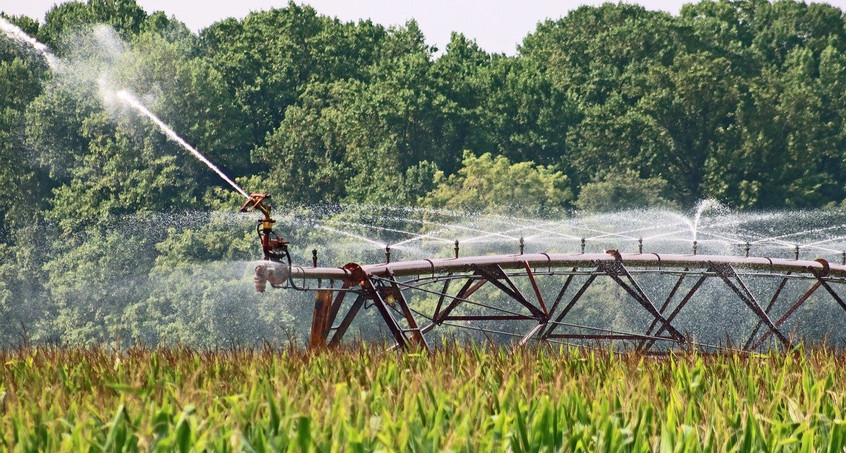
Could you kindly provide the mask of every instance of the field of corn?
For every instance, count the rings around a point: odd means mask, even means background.
[[[472,346],[453,346],[435,353],[383,353],[369,348],[316,354],[293,351],[255,350],[130,349],[118,353],[100,349],[29,348],[0,351],[0,451],[440,451],[844,451],[846,447],[846,355],[820,349],[752,356],[684,354],[660,358],[599,353],[575,349],[531,349],[514,353],[504,348]]]

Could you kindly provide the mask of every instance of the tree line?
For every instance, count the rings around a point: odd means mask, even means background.
[[[196,341],[225,341],[227,326],[214,327],[214,319],[246,317],[262,324],[268,336],[279,334],[272,308],[230,302],[236,283],[217,282],[188,297],[196,311],[185,308],[180,296],[150,283],[191,278],[191,274],[222,272],[209,263],[254,257],[254,242],[208,211],[236,209],[239,201],[210,171],[167,139],[154,125],[117,113],[97,83],[116,80],[139,95],[160,117],[250,191],[272,193],[281,204],[304,206],[357,203],[421,206],[490,213],[507,208],[529,215],[560,215],[570,209],[597,211],[646,206],[689,207],[699,199],[713,198],[737,209],[840,207],[846,198],[846,27],[842,10],[820,3],[709,0],[685,5],[678,16],[624,4],[581,7],[558,19],[542,21],[518,46],[515,57],[486,52],[470,38],[456,32],[443,50],[429,46],[415,21],[389,28],[368,21],[344,22],[298,4],[219,21],[195,34],[176,18],[145,11],[132,0],[91,0],[55,5],[42,21],[22,16],[6,17],[69,63],[60,72],[8,37],[0,37],[0,284],[2,342],[28,337],[46,341],[86,341],[118,335],[155,342],[165,337]],[[205,213],[199,227],[155,228],[152,222],[194,210]],[[194,313],[220,313],[203,320]]]

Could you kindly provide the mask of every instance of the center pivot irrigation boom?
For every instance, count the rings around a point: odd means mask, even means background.
[[[603,346],[618,345],[651,353],[661,353],[674,348],[694,348],[715,350],[728,347],[750,351],[766,347],[791,347],[791,333],[802,334],[797,315],[803,308],[835,310],[841,319],[827,319],[832,328],[845,322],[846,304],[840,295],[846,283],[846,265],[834,265],[823,259],[809,260],[741,256],[626,253],[608,249],[605,253],[535,254],[520,254],[459,257],[458,246],[454,257],[391,262],[389,252],[384,263],[366,264],[349,263],[340,267],[293,266],[287,242],[274,233],[268,194],[253,194],[241,208],[241,212],[260,211],[264,217],[258,221],[257,230],[265,260],[255,267],[255,289],[263,293],[268,285],[316,293],[309,342],[309,348],[337,347],[362,308],[375,308],[396,347],[429,349],[431,339],[426,336],[438,327],[476,331],[501,340],[511,338],[517,347],[532,341]],[[605,325],[589,324],[579,317],[580,310],[597,312],[616,321]],[[705,331],[697,336],[690,332],[691,319]],[[698,337],[718,338],[719,345],[702,343]],[[706,310],[685,307],[708,303]],[[718,324],[712,320],[723,317],[729,321]]]

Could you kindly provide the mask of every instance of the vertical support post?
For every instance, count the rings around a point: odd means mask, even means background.
[[[331,320],[329,319],[332,305],[332,291],[326,290],[317,290],[315,298],[315,302],[309,344],[309,349],[321,349],[326,347],[326,340],[330,326]]]

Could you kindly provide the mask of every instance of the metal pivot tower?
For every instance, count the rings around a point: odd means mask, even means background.
[[[606,253],[493,255],[419,260],[362,265],[351,263],[339,268],[290,266],[281,260],[268,260],[257,266],[257,289],[266,275],[288,275],[287,285],[316,293],[309,345],[312,349],[338,346],[363,308],[374,308],[396,347],[404,349],[428,349],[440,329],[469,329],[500,338],[512,337],[516,348],[531,342],[620,345],[652,354],[679,348],[735,348],[749,351],[765,347],[789,348],[793,340],[785,325],[810,303],[846,314],[846,304],[837,289],[846,282],[846,266],[817,261],[706,255],[628,254],[609,249]],[[606,324],[584,323],[584,312],[594,310],[594,318],[615,320]],[[709,305],[704,311],[693,302],[698,296]],[[701,326],[697,335],[691,332],[691,319]],[[715,339],[720,345],[703,343],[701,337]],[[735,334],[730,344],[724,342],[730,329]],[[713,320],[723,317],[719,326]]]

